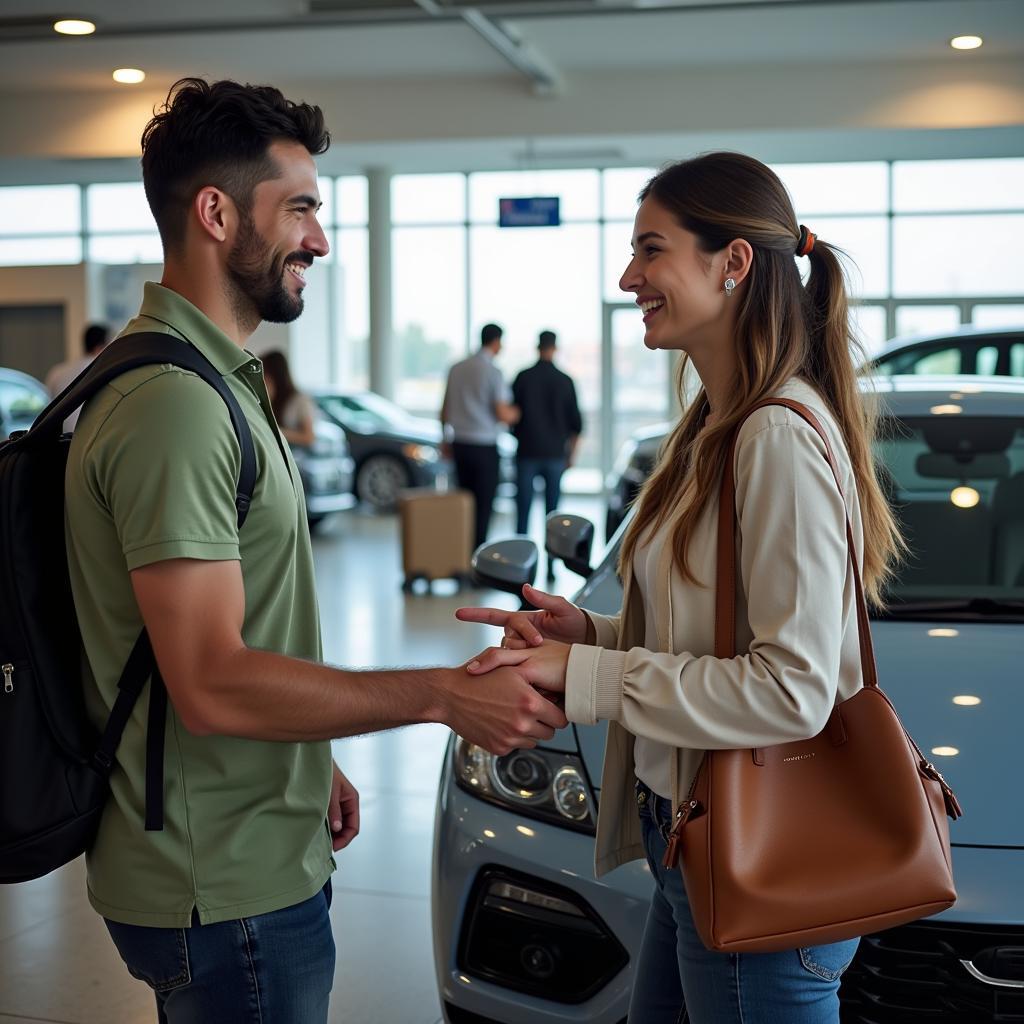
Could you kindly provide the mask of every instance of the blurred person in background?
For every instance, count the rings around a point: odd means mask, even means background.
[[[554,511],[559,503],[562,473],[573,464],[583,425],[573,380],[553,364],[557,344],[555,333],[545,329],[539,336],[537,362],[517,375],[512,387],[513,400],[520,413],[520,418],[513,431],[517,439],[517,534],[528,533],[529,515],[534,497],[535,480],[539,475],[544,481],[546,514]],[[553,579],[552,565],[548,563],[548,580]]]
[[[475,500],[475,547],[485,543],[499,480],[498,432],[506,425],[513,425],[519,421],[519,410],[513,403],[511,392],[494,362],[502,347],[503,330],[497,324],[488,323],[481,330],[481,347],[477,352],[452,366],[449,373],[440,417],[446,442],[450,442],[459,488],[472,492]]]
[[[315,440],[314,427],[315,409],[313,401],[296,387],[292,378],[287,358],[279,349],[265,352],[261,357],[264,378],[275,416],[282,434],[289,444],[304,447],[311,446]]]
[[[94,323],[87,326],[83,333],[83,347],[84,355],[58,363],[49,371],[44,382],[52,400],[58,395],[87,368],[111,340],[111,329],[105,324]],[[64,432],[72,432],[78,420],[80,409],[73,412],[64,422]]]

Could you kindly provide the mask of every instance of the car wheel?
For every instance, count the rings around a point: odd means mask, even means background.
[[[410,474],[405,464],[397,457],[382,452],[367,457],[359,467],[356,477],[355,492],[359,501],[367,504],[378,511],[393,511],[397,506],[398,492],[410,484]]]

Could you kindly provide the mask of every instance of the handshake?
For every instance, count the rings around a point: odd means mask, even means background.
[[[525,585],[522,593],[537,611],[510,611],[494,608],[461,608],[456,611],[456,619],[502,627],[503,635],[500,646],[487,648],[455,673],[448,695],[451,701],[442,718],[457,734],[499,756],[516,749],[535,746],[539,741],[552,739],[555,730],[568,724],[563,710],[567,663],[571,644],[586,641],[589,623],[584,612],[566,600]]]

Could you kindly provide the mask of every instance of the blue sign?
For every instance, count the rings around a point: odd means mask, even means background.
[[[513,197],[499,199],[499,227],[551,227],[560,225],[560,197]]]

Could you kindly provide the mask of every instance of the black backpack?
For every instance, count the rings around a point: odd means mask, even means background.
[[[250,429],[239,405],[217,370],[195,347],[168,334],[138,333],[116,340],[38,416],[31,428],[0,442],[0,882],[19,882],[44,875],[82,854],[92,842],[106,797],[112,764],[123,729],[147,680],[151,680],[147,727],[146,782],[146,830],[161,830],[163,823],[163,747],[167,697],[145,629],[138,637],[120,678],[118,695],[102,735],[95,731],[85,713],[82,682],[82,645],[72,598],[66,554],[64,515],[65,471],[71,434],[61,434],[64,419],[111,380],[129,370],[147,364],[172,364],[191,371],[211,385],[225,402],[241,448],[242,462],[236,497],[239,528],[245,520],[256,480],[256,460]]]

